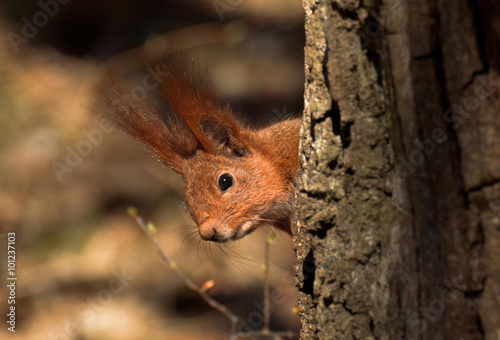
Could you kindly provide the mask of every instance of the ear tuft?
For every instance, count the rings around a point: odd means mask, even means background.
[[[160,107],[148,98],[142,98],[134,97],[121,79],[115,79],[110,75],[96,89],[98,96],[97,100],[91,110],[102,118],[136,139],[154,155],[175,171],[182,175],[186,161],[195,154],[196,150],[200,147],[198,142],[186,123],[174,112],[164,107]]]

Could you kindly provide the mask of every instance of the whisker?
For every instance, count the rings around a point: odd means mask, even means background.
[[[198,240],[196,248],[197,248],[197,252],[198,262],[200,266],[202,263],[200,255],[200,250],[201,240],[202,242],[201,238],[196,239]]]
[[[222,244],[221,246],[221,250],[225,253],[223,254],[227,254],[233,258],[240,260],[245,260],[244,261],[238,261],[240,262],[238,263],[243,263],[247,264],[244,262],[245,261],[246,261],[252,264],[257,264],[257,261],[254,259],[249,258],[242,255],[243,254],[238,253],[232,249],[226,244]]]
[[[186,235],[186,236],[182,242],[181,245],[177,251],[174,255],[174,259],[178,254],[183,248],[186,243],[187,240],[189,240],[188,243],[188,247],[198,234],[197,230],[193,231],[192,231]]]
[[[186,230],[196,228],[198,227],[195,225],[191,225],[187,224],[189,225],[181,225],[176,227],[170,228],[163,230],[162,230],[161,234],[169,234],[175,231]]]
[[[246,274],[232,261],[231,256],[228,256],[228,255],[221,246],[220,248],[219,246],[219,250],[226,256],[226,258],[229,262],[236,270],[242,274]],[[223,269],[226,274],[228,274],[230,273]]]
[[[211,244],[210,246],[212,250],[213,248],[213,247],[224,255],[224,259],[228,261],[230,264],[241,272],[241,269],[240,269],[236,266],[232,260],[230,255],[225,252],[223,246],[225,246],[224,244],[220,244],[216,243],[217,244]],[[220,261],[216,263],[217,268],[218,268],[223,272],[228,275],[232,274],[228,271],[228,266],[222,266],[220,262]]]

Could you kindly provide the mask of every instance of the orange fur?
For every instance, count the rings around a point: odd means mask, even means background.
[[[192,65],[184,63],[174,65],[163,63],[149,66],[157,71],[150,77],[159,83],[167,107],[156,107],[150,99],[135,99],[122,87],[111,81],[113,91],[103,94],[104,102],[95,109],[103,118],[110,121],[135,138],[172,169],[183,176],[185,183],[186,203],[203,239],[219,242],[238,239],[248,234],[262,225],[269,225],[291,233],[292,216],[294,212],[293,199],[294,178],[299,166],[298,153],[300,118],[295,118],[271,124],[265,128],[255,129],[248,126],[238,119],[227,106],[221,108],[217,102],[214,89],[207,80],[207,76]],[[232,186],[223,191],[220,183],[221,178],[231,178]]]

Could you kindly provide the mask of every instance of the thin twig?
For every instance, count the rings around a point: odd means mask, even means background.
[[[274,237],[271,233],[266,239],[265,246],[265,253],[264,251],[265,256],[264,271],[264,298],[263,305],[264,303],[263,310],[263,327],[262,332],[267,335],[270,331],[270,299],[269,280],[270,282],[269,273],[269,252],[271,243],[273,242]]]

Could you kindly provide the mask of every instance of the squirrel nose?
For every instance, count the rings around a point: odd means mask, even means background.
[[[208,225],[205,223],[199,227],[199,233],[202,239],[208,241],[214,240],[216,235],[216,231],[212,224]]]
[[[227,240],[228,238],[224,236],[220,229],[224,229],[223,228],[219,228],[217,220],[213,220],[211,219],[206,221],[199,227],[199,233],[201,238],[206,241],[223,242]]]

